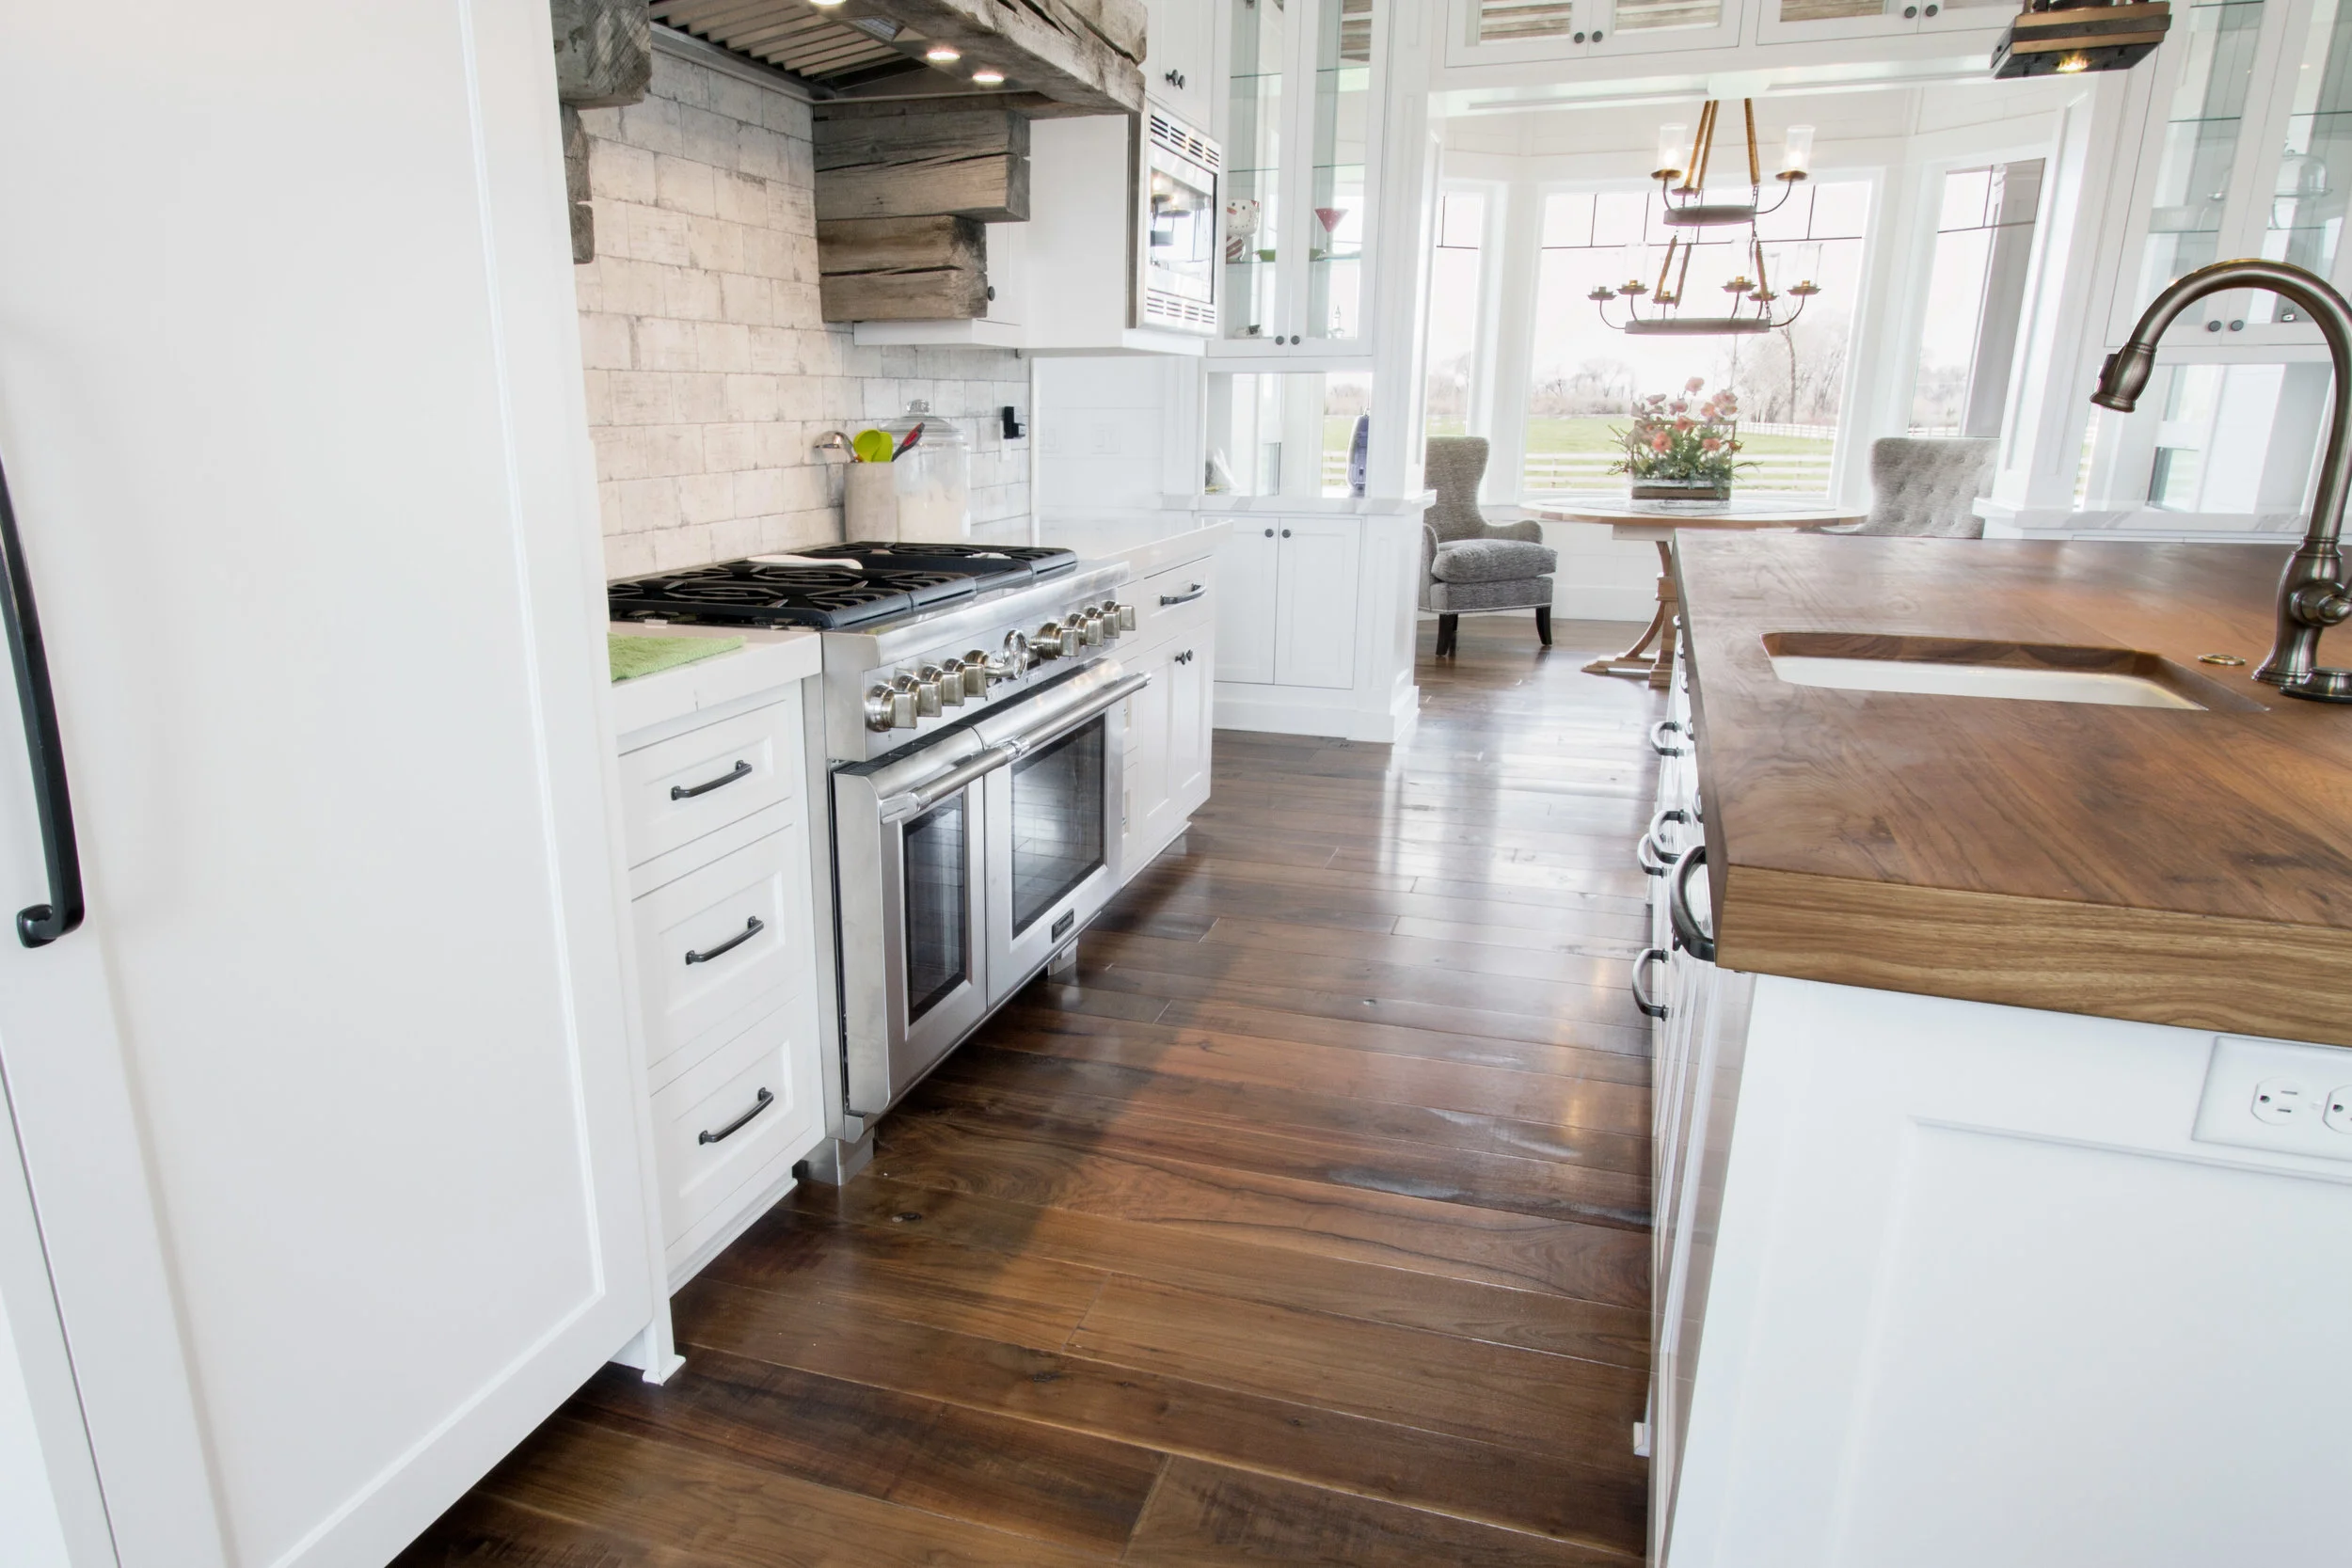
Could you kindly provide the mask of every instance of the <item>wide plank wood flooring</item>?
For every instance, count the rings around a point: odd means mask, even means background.
[[[804,1184],[676,1297],[685,1369],[664,1388],[608,1368],[402,1557],[400,1567],[619,1568],[1333,1564],[1368,1568],[1636,1564],[1642,1558],[1646,1467],[1630,1450],[1647,1380],[1649,1129],[1647,1031],[1627,998],[1625,960],[1642,944],[1644,883],[1630,854],[1652,786],[1647,689],[1579,672],[1627,628],[1568,622],[1540,656],[1526,616],[1471,618],[1453,661],[1422,660],[1422,724],[1400,748],[1220,731],[1212,800],[1182,844],[1142,873],[1087,937],[1074,984],[1035,983],[882,1124],[874,1166],[840,1191]]]

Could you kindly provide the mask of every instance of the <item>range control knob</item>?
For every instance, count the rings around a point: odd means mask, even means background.
[[[1079,619],[1078,627],[1083,644],[1087,646],[1100,646],[1104,641],[1105,636],[1102,613],[1099,609],[1088,609]]]
[[[1016,629],[1007,633],[1003,641],[1003,657],[991,671],[997,679],[1015,679],[1026,674],[1038,659],[1025,634]]]
[[[890,688],[895,696],[901,700],[914,719],[938,716],[939,710],[936,687],[927,687],[913,674],[902,672],[893,677]],[[894,718],[894,727],[913,727],[912,722],[902,726],[897,724]]]
[[[962,656],[960,661],[963,689],[967,698],[984,698],[988,690],[992,674],[995,668],[983,649],[972,649]]]
[[[1048,620],[1031,636],[1030,642],[1033,657],[1040,661],[1064,656],[1066,638],[1074,639],[1074,626],[1067,633],[1059,621]],[[1073,640],[1067,648],[1068,653],[1074,654],[1076,650]]]
[[[1066,621],[1058,623],[1049,622],[1044,629],[1046,636],[1039,641],[1050,641],[1050,646],[1044,650],[1047,657],[1075,657],[1081,651],[1084,644],[1084,635],[1080,618],[1074,615]]]
[[[868,689],[864,700],[866,721],[868,728],[878,732],[885,732],[894,728],[914,728],[917,720],[915,699],[912,691],[900,691],[894,687],[878,685]]]
[[[945,706],[961,706],[966,698],[961,661],[951,658],[941,664],[927,664],[919,672],[919,679],[936,684],[940,703]]]
[[[1137,629],[1137,612],[1136,607],[1130,604],[1115,604],[1111,607],[1116,610],[1119,627],[1122,631],[1133,631]]]

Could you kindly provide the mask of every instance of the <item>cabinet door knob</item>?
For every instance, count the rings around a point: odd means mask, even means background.
[[[1282,538],[1287,538],[1292,536],[1292,530],[1285,528],[1280,531]]]
[[[1603,33],[1599,30],[1595,30],[1591,35],[1591,39],[1594,43],[1597,43],[1601,41],[1603,38]]]
[[[1918,8],[1915,6],[1908,6],[1904,8],[1903,15],[1905,19],[1915,19],[1918,15]]]
[[[1585,43],[1588,35],[1581,31],[1574,33],[1572,41],[1579,44]]]
[[[1275,537],[1275,531],[1271,528],[1264,529],[1264,536],[1270,538]]]

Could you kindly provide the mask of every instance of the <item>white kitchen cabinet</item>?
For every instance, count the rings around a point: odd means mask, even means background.
[[[1231,518],[1231,533],[1217,554],[1218,611],[1214,698],[1217,726],[1391,742],[1410,729],[1418,700],[1413,681],[1414,593],[1423,498],[1404,503],[1329,502],[1322,510],[1244,511]]]
[[[1216,671],[1218,681],[1267,685],[1275,680],[1280,547],[1278,525],[1272,518],[1243,517],[1232,520],[1231,535],[1217,552],[1216,568],[1220,583]]]
[[[1341,689],[1352,684],[1356,648],[1354,603],[1343,588],[1357,583],[1362,530],[1352,518],[1297,517],[1279,520],[1274,679],[1279,685]]]
[[[1224,21],[1221,97],[1215,127],[1225,159],[1226,245],[1218,340],[1211,354],[1261,356],[1277,352],[1366,357],[1374,351],[1367,329],[1372,308],[1375,193],[1379,190],[1387,59],[1388,0],[1300,0],[1291,5],[1229,0],[1217,9]]]
[[[1199,552],[1131,583],[1125,594],[1138,609],[1138,630],[1121,642],[1118,655],[1123,666],[1150,673],[1150,684],[1130,698],[1126,719],[1126,808],[1121,841],[1120,877],[1132,876],[1180,834],[1209,794],[1208,758],[1213,717],[1205,693],[1216,652],[1216,565],[1205,531],[1194,531],[1178,554]],[[1169,553],[1164,548],[1156,563],[1166,562]]]
[[[546,0],[278,8],[263,45],[197,7],[128,0],[95,51],[85,14],[0,7],[0,211],[41,243],[0,245],[0,447],[47,653],[88,906],[82,926],[36,949],[0,940],[0,1068],[7,1081],[0,1354],[39,1402],[40,1470],[0,1436],[0,1562],[37,1551],[27,1514],[63,1513],[76,1568],[342,1568],[388,1561],[659,1316],[627,995],[626,900],[614,858],[618,796],[599,605],[603,576]],[[14,704],[0,729],[0,883],[8,911],[44,898],[50,877]],[[168,241],[138,191],[175,193]]]
[[[1214,42],[1216,20],[1221,11],[1216,0],[1148,0],[1147,55],[1143,66],[1148,98],[1190,125],[1206,129],[1213,119],[1215,101]]]
[[[671,682],[671,710],[620,740],[640,1030],[654,1138],[654,1194],[667,1278],[675,1291],[792,1186],[792,1169],[826,1134],[818,922],[829,917],[812,868],[820,863],[810,810],[804,700],[797,677],[761,689],[744,669],[764,660],[776,679],[815,669],[815,639],[797,636],[630,683]],[[659,689],[630,693],[640,718],[662,712]],[[697,681],[717,705],[678,711]]]

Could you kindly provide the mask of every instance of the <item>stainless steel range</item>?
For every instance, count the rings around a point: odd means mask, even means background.
[[[782,560],[753,560],[612,584],[613,618],[656,623],[818,627],[823,639],[822,691],[811,728],[820,726],[831,813],[844,1124],[831,1177],[847,1176],[862,1162],[871,1123],[1006,999],[1073,945],[1118,885],[1123,700],[1148,678],[1122,671],[1114,655],[1136,612],[1119,600],[1125,564],[1083,565],[1068,551],[954,546],[842,545]]]

